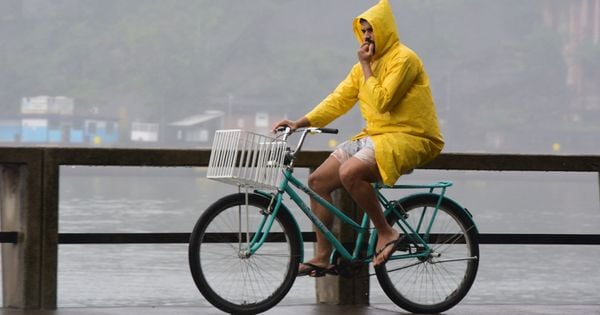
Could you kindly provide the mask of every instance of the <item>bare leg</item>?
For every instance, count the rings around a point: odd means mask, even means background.
[[[378,239],[376,247],[376,251],[380,251],[389,242],[398,238],[399,234],[387,223],[380,205],[372,186],[372,183],[380,180],[379,173],[375,166],[373,169],[359,159],[352,157],[341,166],[339,171],[342,184],[354,199],[358,206],[365,210],[378,232]],[[392,253],[392,247],[390,246],[380,254],[373,258],[374,266],[376,266]]]
[[[308,184],[311,189],[328,202],[332,202],[331,192],[341,186],[339,174],[340,162],[335,158],[331,156],[320,165],[309,177]],[[329,258],[332,251],[332,246],[322,233],[317,230],[316,235],[317,238],[315,255],[309,262],[316,265],[325,267],[329,265]],[[320,220],[330,229],[333,224],[334,216],[324,207],[312,198],[310,201],[311,209]],[[304,267],[300,266],[301,270]]]

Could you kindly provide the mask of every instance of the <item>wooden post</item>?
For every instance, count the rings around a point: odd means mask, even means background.
[[[42,211],[43,215],[41,237],[42,248],[41,265],[41,308],[51,310],[57,308],[57,283],[58,265],[59,203],[59,175],[60,168],[57,151],[45,150],[43,161],[43,185],[42,196],[43,204]]]
[[[18,239],[16,244],[2,243],[3,307],[26,309],[39,309],[41,305],[40,275],[41,247],[41,197],[35,193],[39,191],[40,181],[33,177],[33,173],[39,178],[39,169],[33,170],[27,168],[36,168],[35,165],[19,164],[5,164],[0,166],[0,205],[1,227],[2,231],[18,231]]]
[[[364,305],[369,304],[369,288],[368,265],[364,265],[356,278],[346,278],[339,276],[327,276],[316,279],[316,294],[318,303],[327,303],[341,305]],[[354,202],[349,194],[343,189],[338,189],[332,195],[334,204],[355,220],[360,223],[363,213]],[[345,224],[341,224],[336,218],[332,232],[344,243],[354,244],[356,237],[356,231]]]

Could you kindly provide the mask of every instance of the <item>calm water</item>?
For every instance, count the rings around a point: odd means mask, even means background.
[[[198,216],[216,197],[234,192],[235,188],[204,179],[202,171],[197,169],[67,168],[63,168],[60,190],[60,232],[190,232]],[[600,193],[597,174],[481,172],[417,171],[402,181],[419,183],[445,179],[456,182],[448,194],[472,211],[481,233],[600,233]],[[75,306],[157,305],[198,305],[206,303],[193,284],[187,265],[187,245],[63,245],[59,246],[58,307]],[[481,247],[480,269],[475,284],[463,303],[583,304],[600,302],[600,246],[521,246],[487,245]],[[313,279],[299,278],[284,303],[312,303],[315,295]],[[373,277],[371,284],[371,302],[389,303]],[[299,221],[304,231],[312,229],[305,218]],[[307,245],[307,256],[312,255]]]

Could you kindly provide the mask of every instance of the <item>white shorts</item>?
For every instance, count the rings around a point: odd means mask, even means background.
[[[366,137],[359,139],[346,141],[337,146],[335,150],[331,155],[337,159],[342,164],[348,160],[352,157],[354,157],[366,164],[370,168],[377,170],[377,166],[375,158],[374,149],[374,145],[370,137]]]

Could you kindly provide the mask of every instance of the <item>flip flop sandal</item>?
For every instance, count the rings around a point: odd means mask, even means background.
[[[376,257],[383,253],[389,246],[393,246],[393,247],[388,256],[384,258],[384,259],[380,264],[376,265],[373,267],[378,268],[386,264],[394,252],[398,250],[405,236],[406,235],[402,234],[395,240],[391,241],[387,243],[379,250],[375,253],[374,257]]]
[[[333,275],[337,275],[338,274],[335,268],[335,266],[326,267],[322,267],[315,265],[311,263],[301,263],[304,265],[308,266],[308,267],[298,272],[297,276],[300,277],[300,276],[321,277],[325,276],[327,274]]]

